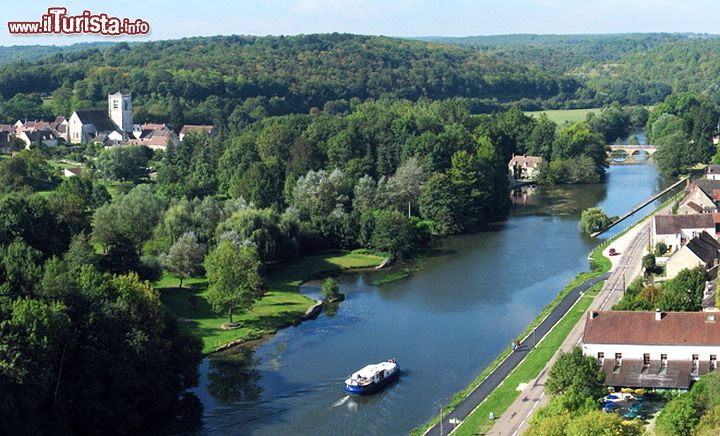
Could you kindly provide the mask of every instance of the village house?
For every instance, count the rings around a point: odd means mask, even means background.
[[[132,138],[126,142],[133,145],[143,145],[154,150],[167,150],[168,147],[176,147],[179,142],[178,135],[164,124],[147,123],[142,125],[134,125]]]
[[[707,279],[705,286],[703,294],[702,306],[702,310],[706,312],[713,312],[718,311],[717,306],[716,297],[717,293],[718,275],[718,266],[716,265],[707,271]]]
[[[534,179],[538,172],[543,161],[543,157],[522,155],[513,155],[508,164],[508,170],[510,177],[516,180],[530,180]]]
[[[720,203],[720,179],[709,179],[698,179],[688,183],[685,190],[686,196],[681,204],[683,204],[691,201],[701,206],[704,210],[714,209],[714,211],[718,211],[718,203]]]
[[[720,165],[717,165],[713,164],[711,165],[707,165],[706,168],[705,174],[705,178],[709,180],[720,180]]]
[[[65,168],[63,171],[63,176],[66,177],[71,177],[80,176],[82,173],[82,168],[80,167],[74,167],[70,168]]]
[[[670,312],[590,311],[586,321],[582,343],[583,354],[596,358],[605,375],[605,385],[617,387],[675,389],[685,390],[701,376],[717,369],[717,358],[720,353],[720,325],[714,312]]]
[[[188,125],[183,126],[180,131],[179,136],[179,140],[182,141],[186,135],[192,132],[199,132],[203,133],[208,136],[216,136],[216,130],[214,125]]]
[[[15,136],[24,142],[25,148],[29,148],[33,144],[42,144],[49,147],[53,147],[58,145],[58,139],[53,131],[47,128],[41,130],[35,129],[23,130]]]
[[[684,215],[688,214],[709,213],[718,212],[716,200],[714,199],[712,186],[708,186],[709,190],[709,194],[704,191],[698,184],[693,183],[688,185],[685,196],[678,207],[677,214]]]
[[[679,272],[685,269],[692,269],[701,266],[707,269],[717,266],[718,256],[720,249],[720,243],[706,232],[703,231],[679,249],[674,252],[667,260],[665,264],[666,278],[671,279],[677,276]]]
[[[716,238],[718,225],[720,224],[720,214],[708,214],[676,215],[657,215],[653,216],[651,230],[651,245],[654,246],[659,243],[664,243],[670,252],[675,252],[689,241],[703,232],[707,232],[711,237]]]

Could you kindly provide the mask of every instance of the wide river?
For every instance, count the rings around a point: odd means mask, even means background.
[[[242,348],[221,357],[205,359],[201,367],[201,386],[195,391],[205,406],[202,427],[191,432],[195,434],[280,435],[387,435],[404,434],[432,417],[458,391],[466,387],[517,336],[577,273],[588,269],[587,254],[601,241],[589,239],[577,230],[581,209],[597,205],[611,215],[618,215],[670,184],[651,165],[610,166],[606,184],[537,189],[513,196],[515,206],[506,222],[487,226],[481,233],[444,239],[437,256],[424,260],[421,269],[409,278],[379,287],[369,285],[371,273],[349,274],[340,279],[341,289],[347,297],[336,312],[282,331],[253,349]],[[343,379],[358,367],[395,357],[403,370],[399,383],[372,397],[348,398],[343,391]],[[318,291],[311,283],[302,290],[311,294]]]

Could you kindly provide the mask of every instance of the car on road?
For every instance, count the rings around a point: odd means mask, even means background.
[[[609,250],[609,254],[610,256],[614,256],[618,254],[616,250],[614,249],[616,248],[610,248]]]

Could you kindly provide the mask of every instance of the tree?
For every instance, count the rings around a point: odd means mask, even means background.
[[[127,147],[114,147],[108,150],[102,151],[98,157],[96,165],[99,172],[102,176],[108,179],[124,181],[138,181],[148,176],[148,165],[149,157],[152,153],[146,146],[131,146]]]
[[[706,275],[705,267],[698,267],[691,270],[685,269],[679,272],[676,277],[663,283],[663,290],[658,302],[659,308],[664,311],[697,311],[701,310],[703,294],[705,289]]]
[[[8,193],[24,189],[28,189],[36,191],[49,189],[56,185],[58,178],[52,167],[42,155],[40,151],[35,149],[24,150],[12,157],[0,161],[0,192]]]
[[[281,238],[281,230],[278,224],[280,220],[276,213],[269,209],[260,210],[252,208],[245,208],[234,213],[226,220],[218,226],[216,232],[218,239],[225,233],[232,232],[236,235],[240,243],[248,242],[254,245],[260,257],[263,262],[271,261],[276,259],[278,244]]]
[[[689,392],[671,400],[663,409],[658,416],[656,423],[656,431],[659,436],[689,436],[694,434],[693,430],[698,425],[700,416],[702,411],[695,402],[693,397]]]
[[[386,252],[393,258],[402,258],[407,256],[411,253],[415,246],[416,236],[414,227],[408,218],[403,213],[396,211],[378,211],[375,216],[375,221],[373,234],[371,242],[372,247],[379,251]]]
[[[657,266],[655,256],[653,253],[649,253],[642,258],[642,267],[646,272],[651,273],[655,272],[657,268]]]
[[[170,248],[167,254],[163,255],[161,258],[162,265],[170,271],[176,274],[180,280],[179,287],[181,290],[184,279],[193,275],[200,273],[205,253],[203,247],[198,243],[196,235],[192,232],[188,232],[181,236]]]
[[[667,245],[663,242],[658,242],[655,246],[654,253],[656,258],[657,257],[664,257],[667,251]]]
[[[217,247],[209,253],[205,260],[205,264],[209,285],[207,298],[215,311],[227,313],[231,326],[233,322],[233,310],[249,310],[260,295],[262,282],[260,272],[262,265],[260,258],[254,246],[250,244],[239,246],[228,240],[222,240]]]
[[[323,282],[322,289],[322,293],[326,301],[330,302],[339,301],[344,297],[342,293],[340,293],[339,286],[337,282],[334,278],[330,277]]]
[[[599,208],[594,207],[586,209],[582,212],[579,227],[584,233],[591,234],[605,229],[613,221]]]
[[[92,237],[93,241],[103,246],[106,250],[116,240],[131,241],[139,255],[143,242],[150,238],[165,208],[164,201],[157,196],[150,185],[138,185],[123,196],[112,203],[108,203],[96,209],[92,219],[93,228]]]
[[[596,410],[580,416],[568,423],[565,434],[569,436],[584,436],[588,435],[601,436],[640,436],[644,433],[642,422],[632,422],[625,425],[623,417],[615,413],[606,413],[600,410]]]
[[[434,173],[425,184],[422,189],[419,201],[421,216],[424,218],[432,221],[432,231],[436,234],[441,236],[450,235],[459,232],[461,228],[456,216],[458,205],[458,199],[455,194],[453,187],[448,176],[443,173]]]
[[[547,381],[547,388],[550,393],[555,395],[570,392],[574,392],[583,395],[593,397],[598,397],[602,395],[602,384],[604,380],[604,374],[594,358],[588,356],[584,356],[582,351],[579,347],[575,347],[570,351],[561,355],[551,369]]]
[[[720,406],[716,406],[705,412],[696,428],[695,435],[698,436],[712,436],[720,434]]]

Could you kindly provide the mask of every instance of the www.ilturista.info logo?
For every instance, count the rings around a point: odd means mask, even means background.
[[[40,21],[22,21],[8,22],[8,29],[11,34],[98,34],[110,36],[131,35],[147,35],[150,31],[150,24],[142,19],[131,20],[127,18],[112,17],[104,13],[96,15],[85,9],[81,15],[68,16],[66,7],[53,7],[47,9],[47,14],[42,15]]]

